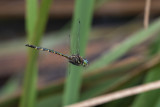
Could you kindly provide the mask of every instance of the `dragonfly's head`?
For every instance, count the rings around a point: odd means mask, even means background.
[[[88,60],[87,59],[83,59],[83,67],[89,66],[88,65]]]

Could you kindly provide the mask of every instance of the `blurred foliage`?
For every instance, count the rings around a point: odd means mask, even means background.
[[[13,96],[9,97],[1,98],[0,103],[0,107],[16,107],[21,100],[21,107],[31,107],[36,105],[36,107],[45,107],[43,106],[52,107],[59,107],[81,101],[114,91],[154,81],[159,80],[160,62],[155,62],[155,60],[159,54],[160,41],[159,37],[160,19],[157,19],[152,22],[149,28],[145,29],[141,28],[136,32],[108,51],[104,53],[90,64],[85,73],[81,72],[82,68],[80,68],[70,65],[69,68],[70,74],[66,78],[67,80],[57,82],[56,84],[52,84],[36,91],[37,71],[37,51],[29,49],[29,58],[27,69],[27,73],[25,79],[24,94],[17,94]],[[79,29],[78,26],[80,26],[80,55],[85,56],[85,50],[91,25],[94,2],[93,0],[76,0],[75,7],[75,11],[74,15],[71,36],[71,53],[75,53],[75,47],[78,34],[77,33]],[[28,36],[28,41],[33,44],[38,45],[42,36],[44,32],[47,20],[49,8],[52,0],[42,0],[39,9],[36,1],[27,0],[27,13],[26,28]],[[160,103],[159,90],[155,90],[148,92],[126,98],[121,99],[99,106],[116,107],[124,107],[128,106],[137,107],[159,107]],[[151,39],[149,38],[154,38],[153,43],[148,46],[147,48],[149,52],[148,56],[133,62],[124,64],[123,60],[120,60],[129,51],[140,44],[143,44],[145,41]],[[17,79],[11,79],[4,87],[0,94],[12,93],[17,86]],[[46,42],[56,42],[62,38],[49,38]],[[114,62],[119,60],[121,66],[116,66],[110,67]],[[147,66],[148,62],[153,64],[151,66]],[[111,32],[115,33],[117,31],[115,29]],[[126,29],[130,27],[127,23]],[[80,25],[77,24],[80,19]],[[37,94],[37,102],[36,99],[36,92]],[[104,3],[104,0],[100,1]],[[121,26],[119,29],[123,28]],[[62,30],[59,31],[62,33]],[[19,98],[22,96],[22,99]]]

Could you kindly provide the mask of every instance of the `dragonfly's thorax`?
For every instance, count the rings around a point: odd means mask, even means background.
[[[75,64],[73,65],[82,66],[80,65],[86,66],[84,64],[84,60],[81,56],[77,55],[73,55],[68,58],[70,63]]]

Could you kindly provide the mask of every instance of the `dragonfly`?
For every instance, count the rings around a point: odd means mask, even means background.
[[[88,66],[88,60],[83,58],[78,54],[69,55],[63,54],[54,50],[40,47],[38,47],[34,45],[26,44],[25,46],[38,50],[45,51],[59,55],[67,59],[68,59],[68,61],[72,64],[77,66],[81,66],[85,67]]]
[[[76,46],[77,51],[76,54],[68,55],[58,52],[54,50],[41,47],[38,47],[34,45],[26,44],[25,46],[36,49],[37,50],[45,51],[56,54],[65,58],[69,60],[68,61],[72,64],[77,66],[81,66],[85,67],[88,66],[88,60],[82,57],[81,57],[79,53],[80,53],[79,50],[79,38],[80,34],[79,36],[80,30],[80,20],[79,22],[78,35],[77,33],[78,38]]]

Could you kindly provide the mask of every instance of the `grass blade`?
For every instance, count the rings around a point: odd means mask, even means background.
[[[49,8],[51,4],[52,0],[42,0],[41,3],[37,16],[36,17],[36,12],[35,14],[35,16],[32,18],[31,18],[34,13],[32,13],[37,11],[36,10],[37,2],[33,1],[34,5],[33,6],[32,1],[28,1],[28,4],[26,5],[30,5],[32,6],[27,6],[28,8],[31,7],[35,10],[30,9],[26,9],[28,10],[27,14],[28,13],[27,23],[28,39],[30,44],[38,45],[40,42],[42,36],[44,32],[46,24],[48,17]],[[37,74],[37,70],[38,72],[37,65],[37,60],[38,52],[35,50],[29,49],[29,57],[27,67],[25,74],[24,83],[24,88],[22,96],[20,103],[20,107],[35,107],[36,103],[36,92]]]
[[[151,106],[153,107],[156,103],[158,100],[158,98],[160,98],[159,96],[160,90],[152,90],[154,91],[150,91],[139,95],[138,96],[135,100],[135,101],[132,106],[133,107],[151,107]],[[160,72],[159,73],[160,69],[159,64],[158,66],[154,68],[150,71],[149,72],[146,77],[145,83],[148,83],[154,81],[159,80]]]
[[[91,71],[95,69],[96,69],[109,65],[109,64],[117,59],[126,53],[128,50],[144,41],[150,37],[154,34],[158,32],[159,32],[160,24],[160,19],[157,20],[153,23],[152,24],[148,29],[143,29],[140,31],[136,33],[132,36],[130,37],[119,45],[114,48],[108,53],[106,53],[101,57],[97,60],[95,61],[91,64],[90,65],[87,69],[87,71]]]
[[[34,31],[36,21],[37,17],[38,9],[38,1],[36,0],[26,0],[26,32],[29,40],[31,40],[31,37],[33,36],[31,36]]]
[[[76,48],[78,48],[74,46],[77,44],[77,39],[79,35],[79,37],[80,55],[83,56],[85,55],[85,50],[87,43],[87,41],[90,29],[92,17],[93,12],[94,8],[94,0],[76,0],[75,6],[75,10],[73,20],[72,30],[71,35],[71,52],[74,53],[76,52]],[[81,67],[77,67],[73,65],[69,65],[69,71],[70,73],[67,78],[66,83],[65,89],[64,92],[64,98],[63,105],[66,105],[71,104],[77,101],[78,101],[82,77],[82,69]],[[80,21],[80,26],[78,25],[78,21]],[[79,31],[79,34],[76,33],[78,33]],[[80,28],[78,28],[79,26]],[[80,31],[78,30],[80,29]]]

